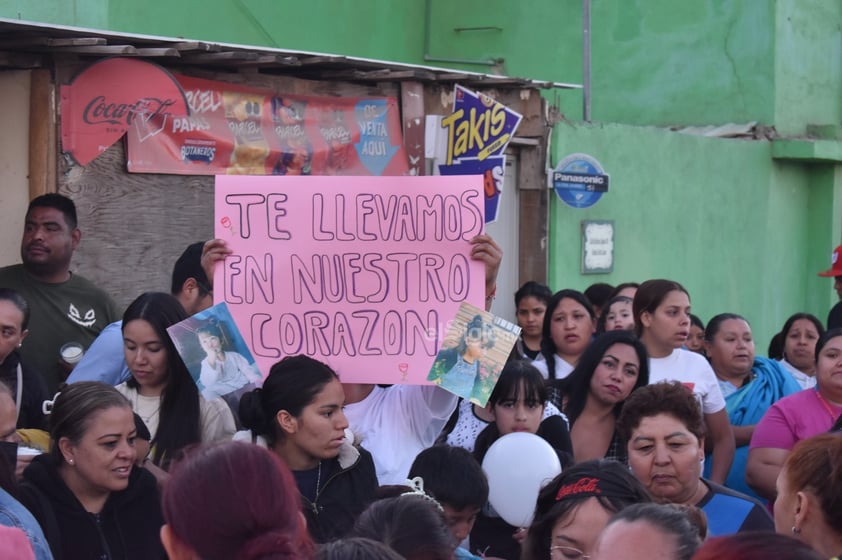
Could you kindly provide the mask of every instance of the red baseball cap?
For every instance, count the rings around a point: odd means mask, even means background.
[[[830,269],[826,271],[818,273],[819,276],[828,277],[835,277],[842,276],[842,258],[839,256],[842,255],[842,244],[834,249],[831,260],[832,260],[832,265]]]

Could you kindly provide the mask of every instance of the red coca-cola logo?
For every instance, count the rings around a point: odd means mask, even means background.
[[[599,480],[600,479],[588,477],[590,478],[583,478],[573,484],[563,485],[559,490],[556,496],[555,500],[558,501],[568,496],[583,494],[601,494],[601,491],[598,486]]]
[[[111,58],[94,63],[78,74],[69,85],[61,86],[61,140],[63,150],[70,153],[80,165],[85,165],[123,136],[128,129],[136,127],[138,136],[142,141],[160,132],[167,123],[177,117],[187,117],[190,113],[186,97],[179,84],[169,72],[159,66],[145,61],[133,59]]]
[[[103,94],[93,98],[86,104],[82,114],[82,120],[89,125],[104,124],[123,124],[130,126],[135,116],[141,116],[146,120],[169,113],[168,108],[176,104],[176,100],[171,98],[166,99],[154,98],[144,98],[130,104],[110,101]]]

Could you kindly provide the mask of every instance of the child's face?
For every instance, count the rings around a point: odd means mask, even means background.
[[[213,353],[217,353],[221,348],[221,343],[219,337],[204,332],[198,333],[198,339],[201,346],[204,351],[209,354]]]
[[[613,304],[609,309],[606,315],[605,328],[606,332],[613,330],[624,330],[633,331],[635,326],[632,310],[632,304],[625,301],[620,301]]]
[[[501,436],[514,432],[536,433],[542,420],[544,411],[544,403],[523,398],[527,392],[522,381],[518,393],[520,397],[516,400],[511,397],[499,401],[493,407],[493,412],[496,424]]]
[[[691,325],[688,338],[686,343],[687,349],[704,355],[704,331],[696,325]]]
[[[467,538],[471,531],[477,516],[480,510],[479,506],[467,506],[461,510],[457,510],[447,504],[442,503],[445,518],[448,527],[460,543]]]

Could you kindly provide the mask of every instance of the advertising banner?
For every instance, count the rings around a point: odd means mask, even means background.
[[[505,158],[503,154],[522,119],[521,115],[484,94],[473,92],[456,84],[454,91],[454,105],[452,114],[442,119],[441,126],[446,130],[447,148],[445,163],[439,165],[440,175],[482,174],[485,185],[486,223],[496,221],[500,193],[502,189],[505,170]]]
[[[400,175],[408,173],[408,163],[403,147],[397,99],[388,97],[355,98],[278,95],[265,90],[178,75],[176,79],[184,91],[190,108],[190,116],[173,120],[155,135],[142,134],[128,135],[128,168],[129,172],[204,175]]]
[[[216,237],[226,240],[233,252],[216,271],[214,290],[215,302],[226,302],[261,371],[268,372],[272,364],[288,355],[305,354],[330,364],[345,382],[428,384],[427,375],[462,301],[482,308],[485,300],[484,265],[470,258],[470,239],[484,231],[483,189],[480,177],[256,177],[217,176],[215,194]]]
[[[60,93],[61,117],[61,144],[64,151],[70,153],[79,164],[84,166],[110,147],[132,127],[140,140],[153,137],[176,119],[186,118],[189,112],[185,95],[179,84],[168,71],[152,63],[136,59],[120,58],[107,58],[88,66],[77,75],[70,84],[61,86]]]

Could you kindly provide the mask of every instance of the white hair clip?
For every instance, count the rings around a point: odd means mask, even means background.
[[[53,409],[55,402],[60,394],[58,391],[54,396],[52,400],[44,400],[42,403],[42,413],[45,415],[50,415]]]
[[[411,491],[400,494],[400,497],[405,496],[420,496],[432,502],[440,512],[444,513],[444,510],[442,506],[436,499],[425,492],[424,487],[424,481],[422,477],[418,476],[406,480],[403,485],[412,489]]]

